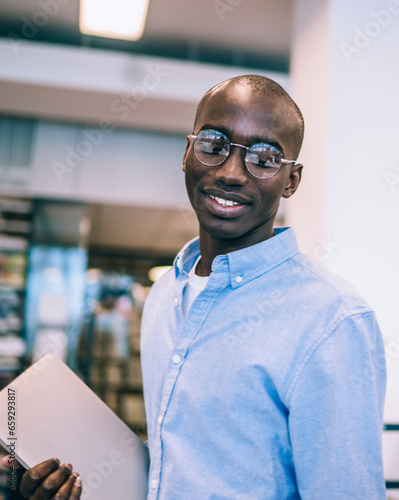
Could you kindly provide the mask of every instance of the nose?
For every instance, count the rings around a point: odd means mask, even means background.
[[[226,184],[231,185],[244,185],[247,181],[247,171],[245,161],[246,149],[238,146],[231,146],[230,154],[224,162],[217,168],[216,175],[217,178]]]

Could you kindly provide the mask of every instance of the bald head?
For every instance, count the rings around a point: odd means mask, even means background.
[[[292,131],[294,148],[293,146],[295,160],[299,154],[302,144],[304,133],[304,120],[301,112],[297,105],[283,88],[273,80],[263,76],[257,75],[241,75],[230,79],[218,84],[205,93],[200,102],[197,109],[194,125],[194,130],[198,119],[212,97],[218,93],[234,87],[238,88],[249,89],[251,94],[258,96],[264,95],[267,96],[274,96],[286,109],[290,116],[290,127]]]

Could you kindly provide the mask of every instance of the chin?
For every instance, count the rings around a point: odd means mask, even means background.
[[[234,224],[220,224],[216,225],[210,224],[200,224],[201,230],[205,233],[209,235],[216,240],[225,240],[227,243],[227,240],[238,240],[247,236],[250,236],[256,229],[254,228],[252,229],[247,226],[243,227],[240,224],[240,227],[234,227]]]

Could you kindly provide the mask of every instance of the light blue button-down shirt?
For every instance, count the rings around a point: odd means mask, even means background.
[[[199,241],[194,240],[184,247],[175,260],[174,267],[154,285],[146,302],[142,326],[142,362],[151,464],[148,499],[177,500],[331,500],[340,499],[385,500],[381,450],[382,415],[385,386],[385,359],[381,335],[372,310],[352,287],[299,252],[293,229],[282,228],[271,238],[256,245],[215,258],[207,285],[195,300],[185,320],[182,311],[182,295],[189,271],[199,254]]]

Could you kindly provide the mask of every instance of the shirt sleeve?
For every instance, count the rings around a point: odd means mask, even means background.
[[[386,379],[384,349],[380,331],[373,312],[368,312],[348,317],[342,321],[309,353],[306,361],[299,369],[288,398],[289,416],[289,429],[298,489],[302,500],[339,499],[386,499],[381,450],[382,421]]]

